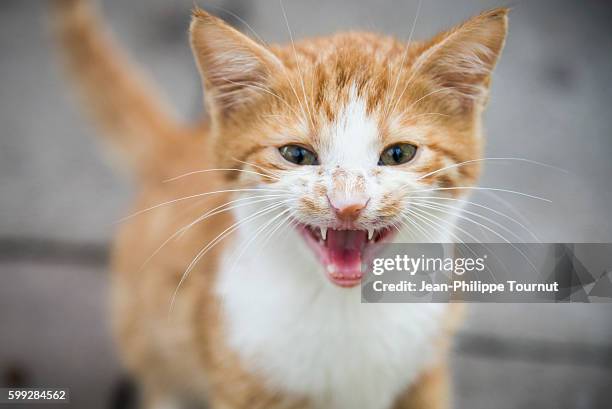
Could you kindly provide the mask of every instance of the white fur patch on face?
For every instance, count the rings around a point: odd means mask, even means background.
[[[320,154],[322,165],[328,167],[334,167],[338,166],[348,169],[365,169],[375,167],[378,161],[380,147],[378,123],[375,117],[368,115],[366,108],[366,102],[362,99],[357,97],[356,91],[351,90],[347,104],[334,122],[328,125],[323,131],[323,136],[327,142],[323,150]]]

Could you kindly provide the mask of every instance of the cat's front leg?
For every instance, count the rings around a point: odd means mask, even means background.
[[[183,409],[184,407],[178,399],[173,398],[169,396],[151,392],[144,389],[140,407],[143,409]]]
[[[450,408],[450,395],[449,372],[446,362],[444,362],[423,372],[414,384],[411,385],[398,399],[392,409],[446,409]]]
[[[265,392],[257,393],[250,391],[248,385],[244,385],[246,388],[234,388],[234,393],[226,394],[223,393],[219,394],[215,393],[209,397],[209,409],[313,409],[306,400],[293,398],[279,394],[269,394]]]

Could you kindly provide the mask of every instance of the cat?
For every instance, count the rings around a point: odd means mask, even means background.
[[[113,321],[122,361],[142,386],[144,408],[179,407],[183,400],[206,402],[212,409],[274,408],[387,409],[450,407],[447,350],[461,313],[453,304],[361,304],[360,299],[361,265],[366,254],[389,242],[451,242],[459,205],[452,212],[421,207],[426,199],[465,197],[479,177],[484,138],[481,125],[492,74],[506,39],[508,9],[489,10],[424,42],[402,42],[393,37],[356,31],[298,41],[284,46],[268,45],[253,39],[199,8],[194,9],[189,31],[192,50],[203,84],[207,116],[197,124],[183,124],[114,44],[85,0],[56,0],[54,9],[57,32],[71,79],[78,84],[86,106],[130,168],[138,185],[133,214],[124,220],[114,242],[111,267]]]

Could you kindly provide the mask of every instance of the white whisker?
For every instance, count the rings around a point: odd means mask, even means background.
[[[422,199],[445,200],[454,201],[467,204],[487,210],[493,213],[503,217],[508,220],[516,224],[527,232],[538,242],[540,242],[539,238],[529,229],[523,224],[515,219],[504,213],[489,207],[472,201],[461,199],[452,198],[436,196],[414,196],[410,199]]]
[[[450,115],[445,114],[437,112],[430,112],[426,113],[423,113],[412,116],[411,116],[406,120],[412,120],[416,119],[420,117],[433,115],[435,116],[450,117]]]
[[[408,231],[412,231],[406,222],[410,223],[413,226],[423,234],[423,237],[428,238],[432,242],[436,241],[434,236],[430,233],[422,226],[418,222],[422,220],[420,217],[417,217],[415,221],[414,219],[403,214],[401,215],[402,219],[400,221],[404,227],[408,228]],[[413,236],[417,236],[414,233]]]
[[[226,13],[237,20],[241,23],[256,37],[258,41],[264,45],[268,46],[267,42],[251,27],[247,21],[232,11],[220,6],[211,4],[207,4],[206,7],[215,8],[222,11],[222,12]]]
[[[263,172],[267,172],[274,176],[278,178],[279,178],[283,175],[279,172],[275,172],[267,169],[259,165],[253,163],[240,160],[232,156],[232,160],[236,161],[236,162],[251,166],[262,171]]]
[[[286,12],[283,2],[283,0],[279,0],[280,5],[281,9],[286,25],[290,39],[291,44],[295,60],[297,70],[300,77],[302,90],[304,99],[304,103],[306,106],[313,131],[316,129],[313,118],[313,114],[312,114],[306,93],[303,74],[300,67],[299,60],[295,46],[292,30],[291,30]]]
[[[530,198],[547,202],[552,203],[552,201],[548,199],[533,195],[521,192],[506,189],[485,187],[471,186],[460,186],[458,187],[443,187],[439,188],[423,189],[413,191],[410,193],[415,193],[436,191],[457,190],[463,190],[461,189],[470,190],[483,190],[496,191],[514,194]],[[407,184],[402,187],[408,186]]]
[[[506,238],[505,236],[485,225],[463,215],[442,210],[441,208],[430,207],[430,209],[439,211],[440,212],[456,216],[472,223],[483,228],[496,236],[514,248],[518,252],[522,255],[525,260],[529,263],[535,273],[537,274],[537,269],[528,256],[513,243]],[[420,206],[426,207],[429,205],[421,205]],[[459,229],[458,225],[454,227]]]
[[[227,202],[208,211],[188,224],[180,228],[161,244],[143,263],[139,270],[140,271],[173,239],[181,236],[192,227],[211,217],[241,207],[248,206],[259,203],[278,199],[280,197],[285,197],[285,195],[258,195],[256,196],[250,196],[246,198],[240,198]],[[249,200],[247,203],[242,203],[230,206],[233,203]],[[253,200],[258,198],[262,198],[264,199]]]
[[[510,234],[516,238],[520,243],[521,237],[514,232],[509,229],[505,226],[499,223],[492,219],[474,212],[455,206],[447,205],[427,200],[422,200],[413,202],[415,205],[419,205],[419,203],[424,203],[435,207],[441,210],[444,209],[448,209],[458,211],[458,217],[465,217],[460,213],[465,213],[479,218],[486,221]]]
[[[479,243],[478,239],[470,233],[453,223],[441,217],[431,214],[431,212],[428,212],[424,209],[415,208],[406,210],[412,210],[413,214],[418,215],[415,212],[421,213],[421,217],[427,219],[430,223],[434,223],[434,229],[436,225],[439,231],[442,235],[445,230],[459,243],[468,245],[467,243],[459,238],[459,236],[453,232],[453,229],[457,229],[475,243]],[[446,230],[441,224],[431,221],[427,216],[432,216],[449,227]],[[474,257],[477,257],[476,253],[468,246],[465,247],[471,252]],[[492,278],[495,279],[494,273],[488,267],[488,270]],[[483,247],[488,248],[487,245]],[[506,268],[505,265],[501,264]]]
[[[242,87],[244,86],[254,88],[261,91],[273,96],[285,105],[291,110],[298,116],[299,116],[297,112],[286,100],[282,98],[277,94],[266,88],[262,86],[255,84],[243,82],[237,82],[224,78],[224,80],[232,84],[237,85]],[[228,96],[229,91],[223,94]]]
[[[416,26],[419,17],[422,4],[422,0],[418,0],[417,8],[412,24],[411,29],[408,40],[406,43],[405,49],[400,64],[400,72],[404,67],[405,61],[410,49],[410,43],[412,39]],[[390,99],[391,101],[395,98],[401,75],[397,74],[396,79]],[[389,109],[391,106],[390,103],[385,111],[384,117],[387,117],[391,110]],[[393,107],[397,106],[394,102]],[[389,98],[387,95],[387,101]]]
[[[121,223],[144,213],[158,208],[167,205],[199,197],[202,197],[215,194],[239,192],[278,192],[289,193],[289,191],[282,189],[274,189],[254,188],[249,189],[230,189],[207,192],[192,195],[172,200],[155,205],[148,208],[143,209],[121,219],[116,223]]]
[[[181,179],[182,178],[197,174],[206,173],[216,171],[233,171],[247,173],[269,178],[275,180],[279,180],[279,178],[258,172],[248,170],[232,168],[216,168],[214,169],[206,169],[188,172],[187,173],[164,180],[163,183],[166,183]]]
[[[230,275],[234,270],[243,256],[252,244],[262,232],[266,230],[272,223],[284,214],[291,211],[291,209],[286,209],[274,217],[256,231],[246,244],[243,247],[239,255],[235,259],[230,270]],[[260,248],[264,247],[262,245]],[[287,216],[290,217],[291,215]]]
[[[201,258],[226,237],[235,231],[243,224],[267,214],[284,205],[284,203],[275,203],[245,218],[234,223],[219,234],[199,251],[183,273],[171,298],[169,313],[172,312],[176,299],[177,294],[181,287]]]
[[[469,160],[444,167],[428,173],[419,177],[417,181],[438,173],[452,168],[456,168],[467,164],[488,161],[518,161],[528,163],[545,167],[561,171],[565,173],[569,173],[567,170],[559,168],[555,166],[532,160],[523,158],[509,157],[491,157],[487,158],[482,158]]]

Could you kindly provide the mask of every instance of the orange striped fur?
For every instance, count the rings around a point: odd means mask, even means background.
[[[230,235],[202,257],[183,283],[184,271],[202,247],[230,227],[239,216],[225,211],[196,224],[179,236],[175,232],[207,212],[237,198],[232,192],[194,196],[229,189],[277,187],[277,178],[297,170],[278,154],[278,147],[294,143],[322,153],[336,141],[338,125],[352,101],[363,101],[364,114],[378,131],[372,142],[381,147],[406,141],[419,147],[415,161],[392,170],[399,181],[423,177],[418,186],[451,188],[474,185],[481,171],[477,163],[427,175],[443,167],[481,157],[484,141],[480,125],[492,71],[503,46],[507,24],[507,9],[489,10],[429,40],[407,44],[391,36],[359,32],[340,33],[331,36],[301,40],[292,45],[263,46],[200,9],[194,10],[190,29],[193,52],[202,77],[208,115],[203,124],[181,124],[107,34],[86,0],[56,0],[54,10],[58,37],[71,79],[78,85],[86,107],[139,177],[134,212],[180,198],[190,198],[142,212],[122,224],[113,247],[112,270],[114,326],[124,365],[142,383],[146,407],[159,408],[171,396],[210,402],[214,409],[331,408],[317,397],[284,388],[242,355],[229,340],[230,327],[217,289],[225,254],[235,254],[238,238]],[[418,374],[382,406],[390,408],[446,408],[449,404],[446,356],[452,330],[458,321],[448,307],[431,342],[437,352],[428,365],[410,370]],[[329,204],[323,197],[347,188],[367,195],[372,186],[386,184],[390,170],[374,167],[367,176],[352,177],[350,168],[319,169],[307,178],[295,177],[290,184],[310,189],[298,198],[295,211],[302,217],[321,220],[329,216]],[[376,212],[378,223],[391,223],[405,205],[405,198],[392,189],[379,197]],[[163,180],[189,172],[212,168],[245,170],[252,173],[224,170],[197,173],[168,183]],[[449,190],[448,197],[460,197],[465,191]]]

